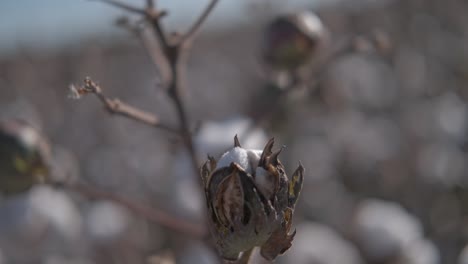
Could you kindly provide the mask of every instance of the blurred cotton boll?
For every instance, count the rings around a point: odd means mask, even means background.
[[[353,244],[342,237],[332,229],[324,225],[316,223],[309,223],[305,222],[297,226],[297,233],[292,247],[285,255],[282,259],[286,259],[285,263],[304,264],[316,263],[325,264],[362,264],[364,263],[357,249]]]
[[[405,248],[422,238],[422,226],[418,219],[408,213],[399,204],[380,200],[369,199],[361,202],[357,207],[353,221],[353,233],[358,244],[366,256],[373,261],[383,262],[389,259],[400,255]]]
[[[424,239],[420,239],[406,246],[402,254],[401,260],[400,264],[440,264],[440,257],[438,248],[431,241]]]
[[[30,199],[34,209],[36,210],[47,219],[54,229],[67,240],[74,240],[80,238],[81,234],[82,221],[80,213],[71,198],[65,193],[51,188],[47,186],[41,186],[32,190]]]
[[[129,217],[126,211],[120,207],[109,202],[101,202],[93,203],[87,211],[85,216],[87,233],[91,240],[96,242],[101,243],[111,242],[115,240],[124,233],[127,229],[129,222]]]
[[[263,58],[267,65],[273,68],[281,70],[293,70],[307,63],[316,52],[322,41],[325,36],[326,30],[319,17],[314,13],[307,11],[304,11],[285,16],[281,16],[274,20],[268,27],[265,32],[262,48]]]
[[[45,247],[58,250],[72,249],[76,243],[81,237],[81,217],[77,208],[70,198],[64,193],[45,186],[39,186],[24,194],[4,201],[0,208],[0,244],[0,248],[6,249],[7,254],[6,256],[9,260],[16,261],[31,259],[36,259],[38,254]],[[47,243],[41,243],[47,238]]]
[[[24,120],[14,119],[10,119],[0,122],[0,193],[4,195],[8,196],[23,192],[29,189],[36,184],[43,183],[48,180],[50,160],[51,156],[50,150],[50,146],[46,138],[36,129]]]

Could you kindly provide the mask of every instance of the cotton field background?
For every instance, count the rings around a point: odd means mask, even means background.
[[[221,7],[226,0],[220,0],[220,9],[214,9],[193,44],[187,64],[187,90],[183,99],[189,116],[198,157],[202,160],[209,154],[217,158],[232,145],[236,133],[244,147],[262,149],[273,136],[279,146],[286,145],[280,156],[289,176],[300,161],[305,168],[304,185],[295,211],[293,228],[298,230],[292,246],[276,263],[315,264],[468,264],[468,47],[468,3],[462,0],[408,0],[295,2],[290,4],[279,1],[241,1],[235,15],[229,15],[231,6]],[[164,91],[159,88],[160,76],[137,37],[111,23],[126,13],[101,3],[83,1],[86,8],[75,10],[54,10],[49,12],[78,13],[98,8],[103,12],[83,15],[83,21],[111,13],[110,20],[94,20],[107,26],[100,34],[86,34],[67,25],[67,18],[53,26],[66,28],[63,43],[59,34],[51,36],[58,41],[29,38],[10,45],[12,33],[0,38],[5,47],[0,56],[0,120],[22,119],[39,129],[52,145],[54,173],[72,181],[82,181],[102,191],[116,194],[206,229],[206,208],[204,194],[191,168],[189,155],[175,135],[122,117],[110,115],[93,95],[76,100],[68,98],[70,85],[90,76],[102,86],[106,94],[158,115],[167,124],[177,126],[177,116]],[[221,263],[208,237],[199,239],[168,229],[110,199],[91,197],[64,188],[39,184],[20,194],[0,198],[0,263],[88,264],[95,263]],[[269,73],[261,59],[264,30],[278,15],[304,10],[314,12],[322,21],[326,34],[324,42],[301,73],[304,80],[300,89],[285,94],[269,84]],[[172,30],[185,29],[192,19],[172,19],[179,11],[195,18],[205,1],[192,1],[195,9],[169,4],[167,25]],[[16,20],[28,20],[32,36],[41,37],[41,29],[36,27],[33,13],[23,17],[20,12],[15,16],[7,16],[13,32]],[[258,256],[251,263],[266,263]],[[127,1],[137,5],[145,1]]]

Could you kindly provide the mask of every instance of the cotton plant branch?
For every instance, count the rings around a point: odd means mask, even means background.
[[[140,22],[135,26],[129,24],[127,19],[122,20],[120,25],[126,27],[139,38],[152,62],[157,68],[162,80],[162,87],[167,93],[176,111],[180,127],[174,128],[162,123],[157,115],[142,110],[116,99],[107,97],[99,85],[88,77],[84,81],[82,86],[70,86],[71,95],[76,98],[92,93],[102,103],[109,113],[126,117],[157,128],[179,135],[190,155],[194,175],[198,180],[199,165],[190,127],[190,123],[183,99],[183,92],[185,88],[184,72],[189,50],[195,36],[201,26],[215,6],[218,0],[212,0],[189,28],[185,34],[167,34],[160,20],[167,15],[166,11],[157,9],[155,0],[146,0],[145,8],[139,8],[114,0],[96,0],[122,9],[141,16]],[[140,215],[151,221],[169,229],[205,240],[207,234],[206,230],[198,226],[143,204],[112,193],[107,192],[85,184],[68,184],[68,188],[90,198],[107,199],[125,207],[136,214]],[[142,25],[150,27],[149,33]]]
[[[160,121],[158,116],[148,112],[142,110],[128,104],[118,99],[114,98],[110,98],[104,95],[102,88],[95,82],[88,77],[86,77],[82,86],[70,85],[70,97],[77,99],[84,95],[90,94],[94,94],[101,102],[109,113],[126,117],[157,128],[165,130],[169,132],[177,132],[176,129],[164,124]]]
[[[161,22],[162,18],[167,15],[167,11],[158,9],[154,0],[147,0],[145,8],[139,8],[114,0],[97,0],[130,12],[141,15],[152,29],[155,38],[159,44],[159,50],[155,50],[154,46],[148,45],[148,40],[143,39],[148,53],[153,63],[157,66],[162,78],[162,84],[173,104],[176,111],[179,122],[179,127],[178,132],[182,139],[185,146],[189,153],[194,173],[194,175],[198,176],[199,163],[196,150],[191,131],[190,123],[185,105],[183,101],[183,94],[185,90],[185,68],[189,50],[192,42],[198,31],[218,2],[218,0],[211,0],[199,16],[189,28],[185,34],[167,34]]]
[[[148,206],[140,202],[134,201],[125,197],[109,192],[100,189],[84,183],[68,183],[63,186],[72,191],[93,199],[102,199],[111,201],[126,208],[130,211],[142,217],[163,227],[176,232],[194,237],[195,238],[203,238],[207,235],[207,231],[200,225],[195,224],[172,215],[159,209]]]

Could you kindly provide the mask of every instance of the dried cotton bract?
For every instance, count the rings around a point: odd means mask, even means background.
[[[204,184],[209,215],[210,229],[216,241],[216,246],[223,258],[230,260],[237,260],[240,253],[256,247],[260,247],[262,256],[271,261],[290,248],[295,232],[291,232],[292,218],[294,207],[302,187],[304,168],[299,164],[290,181],[284,171],[284,167],[278,157],[282,149],[273,152],[274,139],[270,139],[262,151],[242,148],[236,135],[234,141],[234,147],[222,155],[218,161],[211,157],[202,167],[201,174]]]

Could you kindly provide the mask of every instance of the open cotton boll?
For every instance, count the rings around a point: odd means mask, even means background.
[[[227,167],[233,162],[237,163],[238,164],[248,172],[252,172],[252,168],[249,162],[247,150],[239,147],[235,147],[230,150],[224,153],[218,162],[217,166],[217,170],[219,168]]]
[[[240,165],[247,172],[253,175],[255,175],[260,168],[257,167],[262,153],[262,150],[245,149],[240,147],[234,147],[228,151],[223,154],[217,164],[217,169],[230,166],[231,163],[234,162]],[[265,173],[267,172],[262,169]]]

